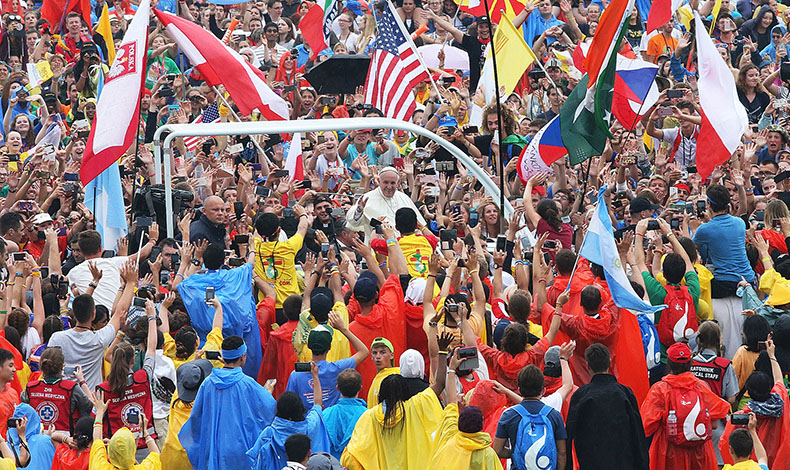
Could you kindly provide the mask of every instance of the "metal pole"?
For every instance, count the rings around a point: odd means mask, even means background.
[[[234,119],[238,122],[242,122],[239,117],[229,104],[224,95],[219,93],[219,92],[216,88],[216,86],[212,86],[212,89],[221,99],[224,104],[229,110]],[[255,139],[252,138],[250,139],[261,154],[261,158],[266,158],[266,154],[259,144]]]
[[[501,233],[505,233],[505,214],[503,209],[505,205],[505,201],[504,188],[506,176],[504,173],[504,150],[503,139],[504,125],[501,112],[501,100],[496,57],[496,46],[490,20],[490,16],[487,16],[488,20],[489,33],[491,37],[490,50],[494,72],[495,92],[496,106],[498,122],[498,145],[499,149],[498,164],[498,172],[500,179],[500,183],[499,187],[500,193],[500,217]],[[484,0],[484,4],[487,15],[490,15],[489,4],[488,0]]]
[[[412,123],[388,118],[370,117],[366,118],[351,118],[320,120],[268,121],[229,123],[195,124],[167,124],[158,128],[154,137],[156,166],[164,168],[164,179],[166,215],[168,236],[172,238],[174,231],[172,220],[172,185],[171,164],[169,159],[162,160],[161,147],[168,148],[174,138],[188,136],[247,135],[302,132],[306,133],[331,130],[353,130],[373,128],[384,128],[402,130],[430,139],[446,150],[461,162],[483,186],[488,194],[492,195],[497,204],[502,200],[498,196],[499,188],[474,160],[450,142],[432,132]],[[510,216],[514,210],[509,201],[505,201],[505,216]],[[170,134],[161,142],[164,133]],[[163,176],[160,171],[159,178]]]

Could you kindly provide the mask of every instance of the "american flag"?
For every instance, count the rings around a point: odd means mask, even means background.
[[[418,56],[391,2],[387,1],[387,7],[379,24],[379,32],[376,39],[376,48],[371,61],[366,81],[365,92],[366,102],[381,110],[386,117],[403,120],[410,118],[416,106],[412,90],[419,83],[429,78],[427,71],[421,64]]]
[[[207,107],[191,124],[204,123],[210,123],[219,122],[220,120],[217,103],[213,103]],[[206,138],[203,136],[191,136],[184,138],[184,143],[188,152],[190,151],[194,152],[201,140]]]

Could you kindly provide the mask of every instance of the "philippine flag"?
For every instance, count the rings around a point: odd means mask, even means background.
[[[562,140],[560,122],[559,116],[556,116],[538,132],[520,154],[517,168],[519,176],[524,184],[533,176],[537,174],[549,173],[552,171],[550,165],[559,159],[568,154]]]
[[[632,130],[640,119],[655,103],[660,95],[655,79],[658,69],[657,65],[638,59],[630,59],[618,54],[613,94],[612,112],[616,119],[628,130]]]

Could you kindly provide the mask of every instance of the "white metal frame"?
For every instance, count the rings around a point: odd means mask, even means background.
[[[172,181],[171,158],[162,158],[162,148],[169,149],[173,140],[178,137],[201,136],[253,135],[302,132],[341,131],[382,128],[404,130],[429,139],[435,142],[460,161],[482,185],[498,207],[500,200],[500,189],[474,160],[449,141],[426,129],[410,122],[378,117],[362,118],[320,119],[281,121],[237,122],[198,124],[167,124],[158,128],[154,136],[155,180],[157,184],[163,184],[162,163],[164,167],[164,182],[167,231],[168,237],[174,237],[172,193]],[[510,218],[514,210],[509,201],[505,200],[505,216]],[[162,135],[165,131],[169,133],[162,142]]]

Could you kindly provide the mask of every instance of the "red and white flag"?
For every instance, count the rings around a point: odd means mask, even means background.
[[[666,24],[672,19],[672,16],[684,2],[684,0],[654,0],[650,8],[646,28],[648,34]]]
[[[191,124],[208,123],[215,123],[221,121],[217,103],[211,103]],[[189,136],[184,138],[184,143],[187,151],[194,151],[199,143],[206,138],[202,136]]]
[[[251,114],[254,109],[258,109],[262,116],[268,120],[286,120],[290,117],[286,102],[266,85],[266,79],[263,73],[248,62],[240,55],[225,45],[209,31],[196,24],[184,19],[155,9],[155,14],[166,27],[168,32],[209,85],[214,86],[222,83],[241,113],[245,115]]]
[[[80,178],[83,185],[87,184],[120,158],[131,146],[138,130],[139,116],[139,99],[145,79],[147,42],[147,35],[150,11],[150,0],[142,0],[125,34],[121,44],[116,50],[116,57],[111,67],[98,102],[95,116],[90,133],[80,171]]]
[[[748,119],[746,111],[738,97],[735,81],[729,67],[718,52],[698,14],[695,11],[697,56],[699,74],[698,85],[702,122],[697,140],[697,149],[704,149],[697,153],[696,165],[699,173],[703,180],[708,177],[716,166],[722,164],[732,156],[748,126]]]
[[[414,95],[411,93],[417,84],[429,78],[427,70],[421,63],[421,58],[414,47],[409,34],[403,26],[391,2],[387,2],[387,6],[379,24],[379,30],[376,40],[376,48],[371,61],[365,85],[365,102],[381,110],[386,117],[402,120],[408,120],[416,107]]]
[[[289,172],[290,180],[292,183],[296,181],[304,181],[304,168],[302,152],[301,138],[301,134],[297,132],[293,134],[290,144],[287,157],[285,163],[285,169]],[[299,190],[295,191],[294,196],[297,198],[301,197],[305,192],[304,188]]]

